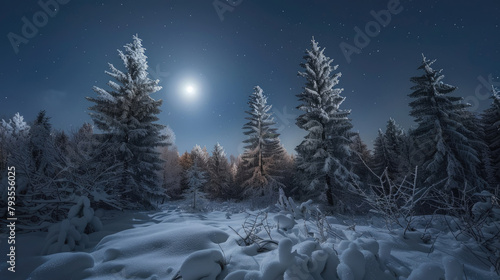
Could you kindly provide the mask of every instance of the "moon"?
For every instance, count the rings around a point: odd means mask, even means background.
[[[197,95],[197,91],[195,85],[193,84],[187,84],[184,90],[184,94],[185,98],[191,101],[196,99]]]

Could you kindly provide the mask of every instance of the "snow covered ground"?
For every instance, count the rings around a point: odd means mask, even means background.
[[[500,279],[488,266],[471,253],[478,248],[471,239],[456,241],[443,222],[437,218],[419,217],[416,232],[408,232],[404,238],[401,230],[388,231],[381,219],[373,217],[354,217],[350,218],[326,217],[331,226],[318,224],[313,218],[296,220],[272,208],[267,216],[261,211],[242,212],[245,206],[236,204],[220,204],[214,212],[189,212],[179,203],[170,203],[160,212],[116,212],[103,218],[104,230],[89,235],[91,246],[84,252],[60,253],[47,256],[40,256],[46,233],[17,234],[16,273],[8,272],[5,261],[0,266],[0,279],[41,279],[45,280],[94,279],[182,279],[186,280],[205,279],[245,280],[250,279],[323,279],[327,280],[340,279],[360,280],[365,279],[422,279],[426,280],[441,279]],[[251,239],[258,242],[247,246],[242,241],[247,235],[242,227],[245,222],[247,231],[252,233],[246,243],[251,243]],[[431,238],[424,242],[421,237],[428,224],[427,232]],[[0,252],[7,252],[7,243],[2,239]],[[322,236],[320,228],[325,228]]]

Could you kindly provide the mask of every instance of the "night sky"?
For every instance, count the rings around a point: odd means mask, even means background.
[[[95,96],[92,86],[108,89],[108,62],[123,70],[123,64],[116,53],[137,34],[143,40],[152,78],[159,79],[163,89],[151,97],[163,100],[160,123],[170,126],[176,135],[176,143],[181,153],[198,144],[211,150],[216,142],[220,142],[229,154],[241,154],[248,97],[256,84],[263,88],[274,111],[281,138],[288,152],[292,152],[305,133],[296,127],[294,118],[301,113],[294,108],[299,104],[296,96],[305,84],[304,79],[297,76],[304,52],[309,47],[312,36],[326,49],[326,55],[333,59],[342,75],[338,86],[344,88],[344,109],[352,109],[351,117],[354,127],[370,147],[379,127],[383,129],[391,116],[406,129],[414,124],[409,112],[410,77],[423,74],[416,69],[421,63],[421,53],[437,61],[434,68],[444,68],[445,82],[459,87],[455,94],[467,98],[477,113],[489,105],[486,87],[488,83],[498,84],[500,79],[500,1],[417,1],[401,0],[398,7],[396,0],[366,1],[260,1],[240,0],[228,1],[95,1],[59,0],[59,8],[50,7],[51,16],[35,1],[2,1],[1,18],[0,118],[11,118],[17,111],[30,122],[42,108],[47,111],[54,128],[75,131],[85,122],[92,122],[86,109],[92,105],[84,97]],[[354,53],[347,59],[339,46],[343,42],[354,47],[355,27],[364,30],[368,25],[372,35],[359,54]],[[377,35],[372,12],[387,10],[389,5],[397,11]],[[196,98],[186,99],[186,88],[189,84],[196,88]],[[23,35],[23,26],[33,22],[34,15],[38,30],[24,28],[29,38]],[[10,40],[24,37],[17,48]],[[229,10],[217,13],[214,3]]]

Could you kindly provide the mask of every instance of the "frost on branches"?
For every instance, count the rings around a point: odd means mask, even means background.
[[[223,147],[217,142],[212,152],[212,156],[208,158],[209,181],[207,185],[207,192],[214,198],[229,198],[229,190],[231,183],[231,179],[230,166],[228,161]]]
[[[422,65],[418,68],[424,71],[423,75],[411,78],[411,80],[415,85],[411,88],[413,92],[409,96],[414,99],[410,104],[411,110],[409,115],[414,116],[418,126],[412,133],[420,153],[425,155],[422,165],[423,176],[425,185],[431,185],[444,180],[442,185],[437,188],[447,192],[451,191],[456,195],[465,184],[472,189],[482,189],[486,184],[480,175],[478,169],[480,161],[478,152],[471,143],[475,139],[474,132],[467,124],[471,120],[465,119],[471,115],[466,113],[466,108],[470,107],[470,104],[461,103],[462,98],[448,95],[457,88],[442,82],[444,75],[440,74],[442,70],[435,70],[431,67],[435,60],[431,61],[423,56]]]
[[[206,174],[198,165],[197,163],[194,163],[192,167],[186,171],[186,176],[188,181],[188,185],[189,189],[188,189],[185,197],[189,199],[191,195],[193,199],[192,208],[197,210],[197,203],[200,204],[199,201],[205,198],[205,193],[203,192],[203,188],[207,181]]]
[[[242,156],[242,161],[243,168],[241,169],[243,180],[243,184],[246,189],[245,192],[250,195],[259,194],[263,194],[268,191],[272,191],[273,187],[278,184],[280,169],[277,163],[283,159],[285,152],[280,142],[274,120],[271,113],[269,112],[272,106],[267,104],[267,97],[263,94],[263,90],[257,85],[250,96],[249,101],[250,110],[245,112],[249,115],[246,119],[249,121],[243,126],[244,134],[249,138],[243,141],[246,145],[244,154]]]
[[[371,162],[371,167],[374,173],[379,176],[385,172],[387,177],[392,181],[399,183],[410,171],[410,165],[408,145],[406,140],[407,136],[405,134],[404,130],[397,125],[394,119],[390,118],[387,124],[385,133],[379,129],[378,135],[374,142],[374,154],[373,159]]]
[[[341,211],[345,208],[343,197],[347,188],[352,187],[353,178],[357,176],[351,172],[349,160],[351,152],[350,147],[351,139],[354,135],[351,131],[352,125],[348,116],[351,110],[344,110],[339,108],[345,98],[340,95],[343,89],[333,88],[338,84],[341,73],[332,74],[332,71],[336,70],[338,66],[331,67],[332,60],[324,55],[324,50],[319,47],[316,41],[312,38],[311,49],[306,51],[305,62],[300,65],[304,68],[304,72],[299,72],[299,76],[303,77],[307,80],[303,92],[297,95],[301,104],[297,108],[305,112],[296,119],[298,127],[307,131],[305,138],[296,148],[297,154],[297,166],[305,194],[311,196],[324,195],[329,205],[334,206]]]
[[[485,140],[487,145],[489,149],[487,160],[488,163],[486,167],[487,171],[488,180],[491,186],[498,186],[500,183],[500,132],[499,134],[500,126],[500,98],[498,90],[493,88],[493,93],[491,97],[492,101],[493,101],[489,108],[484,111],[482,118],[483,126],[485,134]]]
[[[93,87],[98,97],[87,97],[88,100],[95,103],[90,109],[90,114],[96,126],[103,132],[99,137],[101,142],[106,144],[106,149],[112,151],[113,157],[105,157],[100,160],[107,161],[111,165],[118,161],[121,165],[121,180],[118,191],[123,199],[132,203],[131,207],[144,207],[148,208],[152,206],[152,198],[158,198],[164,195],[158,183],[157,173],[161,168],[159,154],[154,148],[167,145],[165,141],[167,136],[161,133],[164,126],[156,123],[160,112],[161,100],[154,100],[150,95],[160,90],[159,81],[148,78],[146,55],[139,38],[134,35],[133,42],[125,45],[125,52],[118,51],[127,71],[122,72],[109,63],[111,72],[105,72],[118,82],[109,81],[108,85],[112,90],[105,90],[98,87]]]

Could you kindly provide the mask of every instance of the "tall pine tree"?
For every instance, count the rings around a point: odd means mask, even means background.
[[[242,142],[246,144],[244,153],[242,157],[242,170],[243,184],[249,194],[263,193],[267,188],[272,188],[272,185],[278,182],[279,173],[279,167],[275,164],[284,156],[284,150],[279,140],[279,135],[275,127],[275,123],[270,110],[272,106],[267,104],[267,97],[263,95],[263,90],[257,85],[250,96],[249,101],[250,110],[245,112],[249,115],[246,119],[249,121],[243,127],[244,133],[248,138]]]
[[[90,114],[96,126],[103,132],[99,137],[115,155],[115,159],[111,158],[105,158],[101,160],[118,161],[122,166],[121,182],[118,188],[122,198],[130,202],[132,207],[144,207],[148,208],[152,206],[151,199],[165,195],[158,184],[157,171],[161,170],[161,161],[155,147],[165,145],[166,136],[160,133],[165,126],[156,123],[160,112],[161,100],[155,100],[150,96],[161,89],[158,80],[151,80],[148,76],[148,66],[145,53],[145,49],[142,45],[141,40],[135,35],[132,42],[124,46],[126,52],[118,51],[127,71],[121,71],[109,64],[111,72],[105,72],[119,83],[109,81],[110,91],[97,87],[93,87],[98,97],[88,97],[87,99],[96,104],[89,108],[92,112]]]
[[[471,105],[461,102],[463,98],[449,95],[457,88],[451,85],[443,83],[442,70],[434,70],[431,66],[436,61],[430,61],[423,56],[422,65],[418,68],[424,71],[424,75],[410,78],[415,85],[410,89],[414,90],[409,96],[414,99],[410,104],[411,108],[410,115],[414,117],[419,127],[412,131],[412,135],[415,140],[419,153],[425,155],[419,176],[426,187],[442,182],[437,188],[447,193],[452,192],[454,196],[467,185],[469,189],[481,189],[486,185],[479,175],[478,168],[480,162],[478,152],[472,145],[473,133],[465,124],[463,116],[467,114],[465,109]]]
[[[341,73],[332,74],[332,71],[336,70],[338,66],[331,67],[332,60],[324,55],[324,51],[313,38],[311,42],[311,50],[306,50],[305,62],[300,65],[304,68],[304,72],[299,72],[299,76],[306,78],[306,84],[303,92],[297,95],[301,104],[297,108],[305,112],[297,118],[296,123],[298,127],[307,131],[305,138],[296,148],[298,154],[297,161],[297,168],[301,174],[299,179],[307,192],[314,195],[324,193],[329,205],[336,205],[339,211],[343,209],[342,200],[346,190],[355,176],[351,171],[349,159],[351,154],[350,145],[353,134],[351,131],[352,125],[348,116],[351,110],[344,110],[339,108],[345,98],[341,96],[342,89],[334,87],[338,84]]]
[[[207,182],[207,178],[206,174],[202,169],[198,167],[196,161],[192,166],[187,172],[188,184],[189,189],[187,191],[185,195],[186,199],[190,198],[191,193],[193,198],[193,203],[192,205],[193,209],[197,209],[196,203],[205,198],[205,193],[203,192],[203,188]]]
[[[488,163],[486,164],[488,179],[490,185],[497,188],[500,183],[500,99],[499,92],[493,88],[493,93],[491,97],[492,103],[489,108],[485,110],[482,116],[482,121],[485,134],[485,140],[488,147],[489,152],[489,156],[485,158]]]
[[[366,145],[362,140],[360,136],[359,132],[356,132],[352,138],[351,148],[352,152],[351,156],[352,168],[353,173],[359,177],[359,183],[364,186],[367,186],[369,182],[372,175],[370,171],[366,166],[372,161],[372,156]]]
[[[214,198],[228,198],[229,189],[231,181],[231,173],[230,166],[223,148],[219,143],[216,143],[212,152],[212,156],[208,159],[209,181],[207,187],[207,192]]]
[[[160,149],[161,153],[161,158],[164,162],[163,163],[163,169],[161,173],[162,181],[162,186],[170,197],[177,197],[181,195],[182,191],[181,187],[182,173],[183,170],[179,160],[179,155],[176,147],[174,146],[172,147],[163,147]]]
[[[386,169],[389,169],[389,166],[391,166],[390,152],[389,150],[385,133],[379,128],[378,134],[374,141],[374,153],[371,165],[372,170],[377,176],[381,176]]]
[[[399,174],[402,172],[402,168],[404,144],[404,132],[391,117],[387,123],[385,134],[379,129],[379,134],[374,143],[374,152],[373,171],[379,176],[386,170],[388,178],[394,181],[407,174]]]

